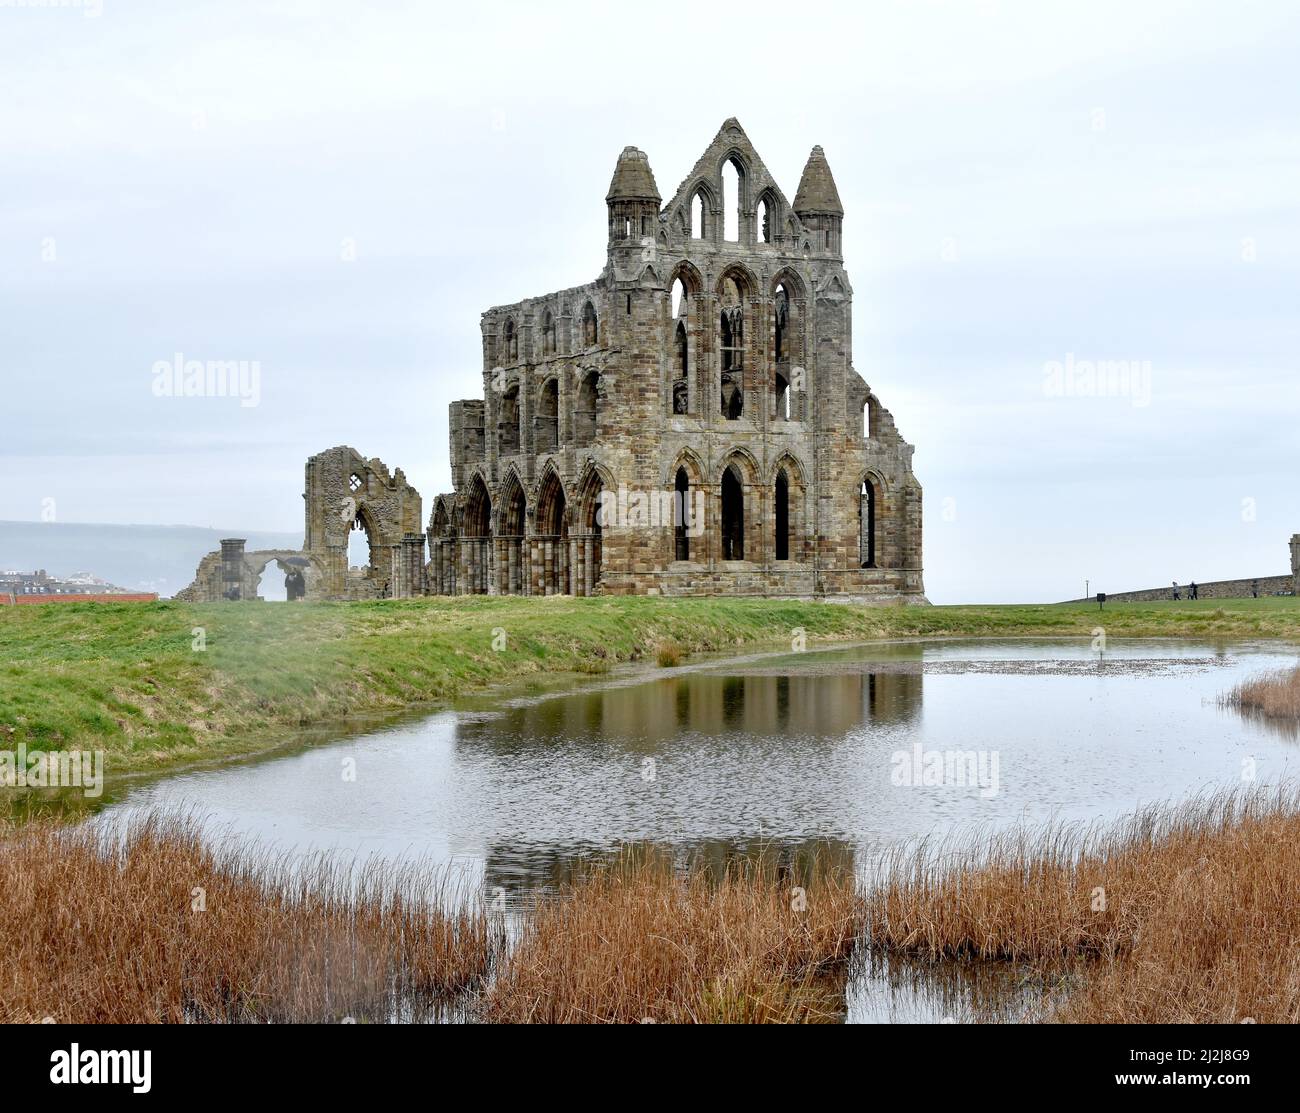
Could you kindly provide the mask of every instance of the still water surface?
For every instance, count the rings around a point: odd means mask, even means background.
[[[1217,707],[1217,697],[1244,677],[1297,663],[1294,651],[1276,646],[1112,640],[1103,654],[1085,640],[938,641],[884,644],[720,663],[513,704],[492,712],[452,711],[264,761],[178,775],[135,788],[105,810],[114,820],[155,805],[192,807],[216,830],[251,836],[289,851],[329,849],[458,863],[512,900],[566,875],[575,860],[648,841],[719,860],[766,844],[795,854],[815,844],[866,869],[881,850],[908,838],[1055,820],[1105,820],[1142,805],[1242,783],[1245,769],[1261,784],[1295,774],[1300,758],[1294,737]],[[849,989],[847,1007],[851,1019],[927,1018],[953,1012],[953,992],[929,978],[910,988],[901,979],[861,975]],[[917,748],[975,754],[982,783],[899,783]]]

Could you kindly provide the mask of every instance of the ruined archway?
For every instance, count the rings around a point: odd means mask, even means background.
[[[463,510],[458,579],[460,594],[488,594],[490,581],[492,532],[491,518],[492,509],[490,496],[481,474],[475,474],[471,482]]]
[[[570,544],[566,497],[562,483],[554,469],[548,469],[540,485],[536,506],[533,556],[535,563],[534,588],[541,594],[570,594]]]
[[[580,482],[576,501],[577,511],[574,530],[572,535],[576,557],[573,574],[573,594],[588,596],[596,594],[600,581],[603,553],[603,528],[601,520],[602,498],[606,484],[598,468],[589,465]]]
[[[524,585],[527,579],[525,544],[527,506],[523,486],[513,469],[507,476],[500,493],[500,514],[495,548],[497,557],[499,581],[498,590],[500,594],[524,595]]]

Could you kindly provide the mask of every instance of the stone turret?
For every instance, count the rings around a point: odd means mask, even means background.
[[[793,203],[793,209],[807,228],[816,234],[815,249],[837,255],[841,254],[841,236],[844,211],[830,167],[821,146],[814,146],[805,165]]]
[[[662,199],[660,195],[646,154],[634,146],[626,146],[619,156],[606,198],[609,218],[609,243],[613,246],[626,242],[639,245],[642,236],[653,236]]]

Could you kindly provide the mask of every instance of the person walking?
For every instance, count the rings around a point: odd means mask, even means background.
[[[1180,592],[1178,583],[1174,580],[1172,588],[1172,597],[1173,601],[1180,601]]]
[[[1189,586],[1189,599],[1194,600],[1198,599],[1198,587],[1194,580]]]

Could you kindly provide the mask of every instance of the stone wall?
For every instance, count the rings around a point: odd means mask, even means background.
[[[1252,596],[1252,585],[1257,584],[1259,596],[1286,594],[1294,594],[1296,585],[1293,575],[1277,575],[1263,577],[1198,583],[1198,596],[1201,600],[1215,598],[1248,598]],[[1172,599],[1173,584],[1167,586],[1120,593],[1107,593],[1107,602],[1146,602]],[[1189,586],[1183,582],[1179,586],[1180,597],[1186,600]],[[1066,602],[1095,602],[1095,598],[1070,600]]]

